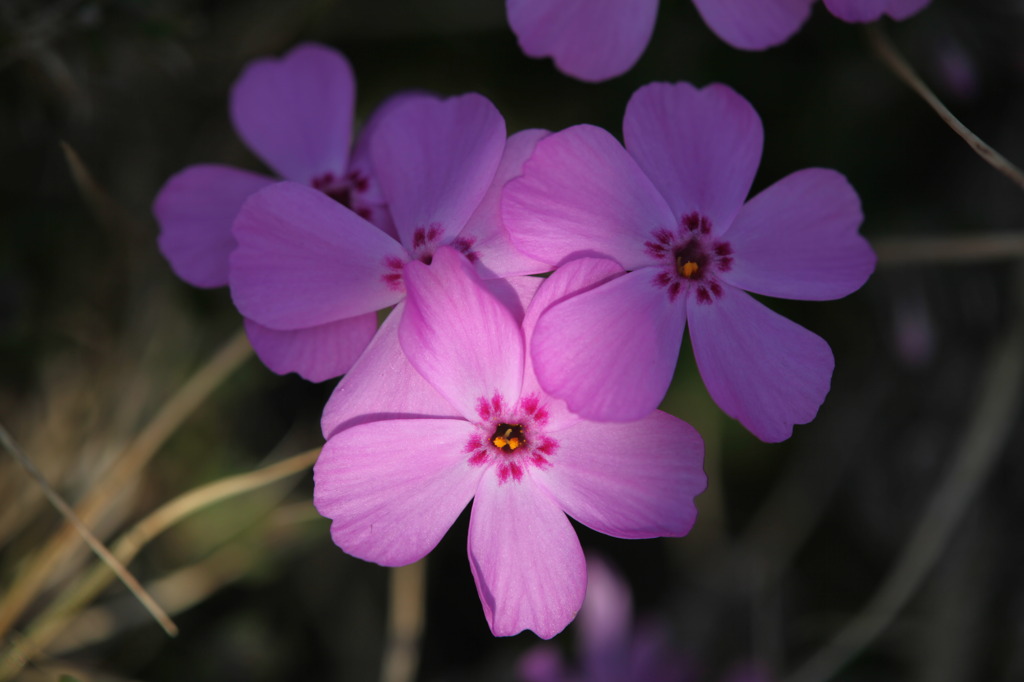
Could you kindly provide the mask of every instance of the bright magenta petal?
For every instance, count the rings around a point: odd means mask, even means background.
[[[401,286],[390,286],[385,277],[396,270],[387,268],[389,259],[399,265],[408,258],[399,244],[375,227],[319,191],[294,183],[277,183],[250,197],[243,206],[234,225],[234,235],[239,245],[230,257],[230,279],[232,298],[243,315],[265,326],[277,329],[296,329],[317,326],[384,308],[394,304],[404,296]]]
[[[607,256],[615,259],[628,269],[650,263],[643,244],[656,228],[675,229],[676,223],[668,204],[637,164],[616,139],[603,129],[588,125],[578,125],[548,136],[537,143],[534,153],[524,166],[522,176],[509,182],[503,192],[502,217],[515,245],[533,258],[551,264],[560,264],[575,257],[588,256]]]
[[[565,400],[572,411],[588,419],[599,421],[632,421],[649,415],[664,398],[673,374],[685,325],[685,315],[682,299],[677,305],[669,302],[665,290],[654,288],[654,269],[642,269],[622,276],[550,307],[538,320],[531,342],[532,359],[539,382],[551,395]]]
[[[355,79],[347,59],[337,51],[323,45],[307,43],[296,47],[279,59],[270,57],[256,60],[249,64],[233,85],[231,95],[231,115],[237,133],[262,160],[284,178],[306,184],[326,173],[341,177],[346,169],[352,130],[355,99]]]
[[[398,329],[405,303],[398,304],[381,326],[364,352],[334,390],[325,407],[321,421],[324,438],[330,438],[341,429],[370,421],[416,417],[456,417],[458,413],[416,370],[408,361],[399,344]]]
[[[658,0],[522,0],[506,0],[509,23],[524,53],[533,58],[551,57],[561,72],[582,80],[596,83],[625,73],[637,62],[650,40],[657,15]]]
[[[827,300],[845,296],[861,287],[873,271],[876,259],[871,246],[858,232],[863,216],[858,195],[841,174],[833,170],[814,168],[796,172],[777,182],[757,195],[745,205],[724,237],[731,245],[734,256],[730,270],[721,274],[722,280],[746,290],[770,296],[806,300]]]
[[[693,0],[709,28],[724,41],[736,48],[747,50],[761,50],[784,43],[797,32],[809,17],[813,0]]]
[[[367,423],[345,430],[328,440],[314,468],[314,503],[320,514],[332,520],[331,532],[334,542],[346,552],[356,557],[387,566],[405,565],[421,559],[434,548],[472,498],[484,469],[470,465],[463,449],[475,427],[462,420],[410,419]]]
[[[267,367],[279,374],[295,372],[309,381],[318,382],[337,377],[349,371],[374,335],[377,321],[374,312],[310,328],[285,331],[269,329],[250,320],[245,321],[246,332],[256,354]]]
[[[622,538],[678,537],[688,533],[698,514],[692,499],[706,488],[706,479],[702,466],[704,449],[702,440],[694,428],[679,418],[658,411],[641,420],[623,424],[580,421],[569,427],[550,434],[558,441],[559,449],[551,467],[535,474],[536,479],[572,518],[601,533]]]
[[[534,485],[528,477],[519,482],[500,483],[496,475],[484,475],[472,508],[469,531],[468,552],[472,571],[487,620],[494,636],[511,636],[527,628],[546,640],[561,632],[575,616],[583,601],[586,585],[585,559],[578,539],[568,519],[549,496]]]
[[[725,85],[715,83],[699,90],[687,82],[673,83],[654,83],[638,88],[627,105],[624,121],[624,135],[626,147],[669,203],[677,218],[696,211],[711,219],[713,233],[724,231],[747,197],[760,160],[763,143],[763,130],[759,116],[747,100]],[[653,226],[674,229],[676,225],[649,225],[645,239]]]
[[[472,421],[479,420],[477,405],[481,398],[489,399],[497,392],[509,406],[519,399],[522,381],[524,356],[522,333],[511,312],[484,287],[468,262],[451,248],[443,247],[435,255],[431,266],[416,261],[409,263],[405,268],[408,296],[399,331],[400,343],[409,361],[463,416]]]
[[[502,156],[506,140],[504,120],[491,102],[477,93],[441,100],[428,96],[411,96],[396,104],[380,121],[372,142],[371,155],[375,171],[403,244],[412,251],[415,246],[417,230],[441,229],[440,243],[448,243],[457,236],[482,199],[491,183]]]
[[[537,141],[548,135],[548,131],[532,129],[518,132],[507,139],[505,150],[491,185],[478,207],[469,220],[459,236],[472,256],[481,275],[487,277],[506,277],[541,273],[550,270],[550,266],[525,255],[514,246],[501,220],[500,203],[503,187],[511,179],[521,174],[523,164],[532,153]]]
[[[770,310],[739,289],[726,286],[721,297],[708,304],[691,303],[687,309],[693,348],[700,373],[711,396],[723,411],[737,419],[756,436],[765,442],[779,442],[790,437],[793,425],[807,423],[813,419],[829,390],[834,361],[830,348],[822,338]]]
[[[222,165],[204,164],[187,167],[168,179],[156,196],[152,209],[160,227],[158,246],[177,276],[194,286],[208,288],[224,286],[228,284],[228,258],[236,243],[232,233],[232,224],[246,198],[263,187],[276,182],[273,178]]]

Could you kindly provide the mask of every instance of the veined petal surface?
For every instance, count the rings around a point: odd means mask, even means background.
[[[702,440],[694,428],[680,419],[660,411],[656,411],[643,419],[628,423],[603,423],[579,421],[567,428],[553,433],[560,446],[550,468],[535,473],[534,477],[572,518],[599,532],[616,537],[633,539],[685,535],[693,525],[697,511],[692,499],[706,488],[706,477],[702,468],[704,448]]]
[[[481,95],[472,93],[443,100],[427,95],[412,95],[397,104],[381,118],[370,148],[374,170],[388,204],[402,243],[411,251],[414,247],[416,231],[436,225],[444,234],[443,243],[449,242],[457,236],[488,190],[502,156],[506,140],[505,121],[491,102]]]
[[[622,145],[604,129],[588,125],[577,125],[544,138],[537,143],[533,154],[523,167],[523,175],[506,184],[502,204],[502,217],[514,244],[531,257],[553,265],[581,256],[605,256],[613,258],[628,270],[649,263],[643,245],[655,227],[674,229],[676,222],[669,205]]]
[[[747,50],[761,50],[781,44],[787,41],[799,30],[809,17],[814,0],[692,0],[708,26],[721,39],[735,48]]]
[[[645,268],[622,276],[551,306],[539,318],[531,340],[531,353],[537,378],[549,394],[566,401],[570,410],[588,419],[599,421],[632,421],[646,416],[656,409],[667,391],[677,361],[685,324],[685,311],[683,299],[674,304],[669,302],[664,290],[654,287],[655,269]]]
[[[436,252],[430,267],[417,261],[410,262],[405,269],[408,297],[399,330],[399,341],[410,363],[469,421],[478,421],[477,407],[480,398],[490,398],[498,392],[509,406],[519,399],[522,384],[524,347],[521,329],[508,309],[484,288],[472,267],[464,257],[449,247],[443,247]]]
[[[584,555],[577,536],[568,519],[553,500],[533,483],[529,471],[520,482],[500,483],[496,475],[483,475],[471,512],[468,546],[470,564],[487,621],[494,636],[510,636],[528,628],[545,640],[555,636],[574,618],[582,603],[586,587],[586,569]]]
[[[228,285],[229,255],[236,243],[232,233],[232,224],[245,200],[253,193],[278,181],[274,178],[227,166],[212,164],[201,164],[187,167],[169,178],[159,191],[154,201],[152,210],[160,226],[157,245],[176,275],[193,286],[211,288]]]
[[[235,129],[251,150],[282,177],[307,185],[327,171],[341,178],[346,169],[352,131],[355,99],[355,80],[349,61],[338,51],[320,44],[303,43],[280,58],[266,57],[251,62],[234,83],[231,91],[230,110]]]
[[[793,173],[759,193],[744,206],[725,235],[732,247],[734,256],[731,269],[721,274],[722,280],[743,289],[768,296],[805,300],[828,300],[842,297],[860,288],[874,270],[876,257],[869,243],[858,232],[863,216],[858,195],[841,174],[830,169],[812,168]]]
[[[306,186],[286,182],[273,185],[251,196],[244,204],[235,222],[234,235],[239,247],[230,256],[230,279],[232,298],[242,315],[268,327],[285,330],[317,326],[391,306],[401,299],[405,292],[388,286],[384,279],[387,269],[386,260],[402,263],[409,258],[400,245],[377,228],[322,193]]]
[[[674,229],[680,217],[695,211],[711,219],[713,233],[724,231],[747,197],[760,161],[763,144],[763,128],[759,116],[749,102],[728,86],[715,83],[699,89],[688,83],[653,83],[639,88],[628,102],[624,119],[625,147],[669,203],[676,219],[676,224],[656,226]]]
[[[320,382],[342,375],[351,369],[374,335],[377,324],[376,314],[370,313],[314,327],[287,331],[270,329],[250,320],[245,320],[246,333],[253,348],[260,360],[275,373],[282,374],[293,372],[312,382]]]
[[[331,533],[335,543],[350,555],[386,566],[400,566],[419,560],[434,548],[472,498],[484,470],[470,465],[463,449],[474,427],[463,420],[409,419],[366,423],[342,431],[327,441],[314,468],[314,503],[319,513],[332,520]]]
[[[789,438],[794,424],[805,424],[813,419],[828,392],[835,360],[828,344],[820,337],[766,307],[741,290],[725,285],[722,295],[709,304],[692,304],[686,307],[691,337],[698,369],[711,396],[723,411],[737,419],[756,436],[765,442],[778,442]]]
[[[560,71],[583,81],[598,82],[618,76],[629,70],[638,60],[649,43],[657,16],[658,0],[521,0],[507,0],[506,4],[509,23],[524,53],[533,58],[551,57]]]

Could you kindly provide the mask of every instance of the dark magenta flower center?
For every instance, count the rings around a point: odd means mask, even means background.
[[[371,220],[372,212],[361,196],[369,190],[369,179],[358,171],[352,170],[343,175],[337,175],[328,171],[313,178],[311,182],[312,187],[322,192],[367,220]]]
[[[556,440],[546,435],[545,428],[549,415],[536,395],[523,396],[515,405],[507,405],[499,393],[489,398],[480,397],[476,410],[481,421],[477,422],[478,430],[469,437],[464,450],[469,456],[469,463],[476,466],[493,465],[501,483],[521,480],[526,469],[531,466],[545,468],[551,465],[549,458],[556,453],[558,445]]]
[[[459,236],[450,241],[445,239],[445,231],[440,223],[434,222],[425,227],[418,227],[413,231],[411,250],[411,260],[418,260],[430,266],[436,249],[444,245],[450,246],[464,255],[471,263],[475,263],[480,257],[472,248],[475,242],[475,238]],[[395,257],[389,257],[383,262],[387,270],[382,277],[386,285],[391,289],[401,291],[404,287],[402,272],[405,261]]]
[[[493,445],[501,450],[509,453],[514,452],[527,444],[524,434],[523,426],[520,424],[514,424],[498,423],[490,440]]]
[[[711,222],[707,217],[695,212],[682,216],[678,229],[674,232],[661,228],[652,233],[653,239],[645,242],[645,251],[660,266],[654,280],[654,285],[666,289],[669,299],[674,302],[681,293],[685,295],[692,291],[698,303],[708,304],[722,295],[723,289],[717,277],[717,273],[728,272],[732,266],[732,247],[727,241],[717,239],[712,235]]]

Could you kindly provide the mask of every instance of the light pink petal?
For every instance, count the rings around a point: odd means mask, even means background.
[[[724,281],[746,290],[770,296],[807,300],[826,300],[842,297],[860,288],[873,271],[876,259],[870,244],[857,232],[863,219],[858,195],[841,174],[828,169],[812,168],[793,173],[761,192],[745,205],[724,237],[732,247],[734,256],[731,269],[720,276]]]
[[[847,22],[856,23],[872,22],[880,19],[888,6],[891,0],[823,0],[824,4],[833,15]]]
[[[528,477],[519,482],[502,484],[496,475],[484,475],[471,511],[468,547],[470,564],[486,618],[494,636],[510,636],[527,628],[546,640],[561,632],[575,616],[583,601],[586,585],[585,559],[576,534],[566,516],[549,496],[534,485]]]
[[[469,464],[464,448],[475,427],[462,420],[408,419],[366,423],[344,430],[327,441],[314,468],[314,502],[319,514],[332,519],[331,534],[334,542],[352,556],[387,566],[405,565],[421,559],[434,548],[472,498],[484,469]]]
[[[322,431],[325,438],[329,438],[342,429],[370,421],[416,417],[457,417],[458,413],[420,374],[408,361],[399,344],[398,329],[405,303],[397,305],[381,326],[366,349],[349,372],[342,378],[327,402],[321,420]]]
[[[234,235],[239,245],[230,257],[230,279],[232,298],[244,316],[273,329],[296,329],[317,326],[384,308],[394,304],[403,297],[401,286],[390,286],[384,277],[399,270],[387,268],[389,259],[399,265],[409,258],[399,244],[375,227],[319,191],[294,183],[277,183],[255,194],[246,201],[234,224]]]
[[[509,23],[524,53],[533,58],[551,57],[560,71],[583,81],[598,82],[623,74],[637,62],[650,40],[657,15],[658,0],[521,0],[507,0],[506,4]]]
[[[245,327],[250,342],[257,355],[266,366],[279,375],[294,372],[311,382],[319,382],[339,376],[350,370],[374,335],[377,323],[376,314],[371,313],[310,328],[284,331],[267,328],[250,320],[245,320]]]
[[[237,132],[255,154],[285,179],[307,184],[326,173],[341,177],[346,169],[351,137],[355,98],[355,79],[347,59],[335,50],[321,44],[305,43],[294,48],[279,59],[271,57],[257,59],[249,64],[232,86],[230,107],[232,120]]]
[[[557,456],[552,458],[551,467],[534,476],[571,518],[599,532],[621,538],[644,538],[685,535],[693,525],[697,512],[692,499],[706,488],[706,478],[702,468],[704,444],[695,429],[681,419],[656,410],[644,419],[628,423],[599,423],[582,421],[551,434],[558,442]]]
[[[603,258],[581,258],[568,262],[557,269],[550,277],[546,278],[527,309],[522,328],[526,344],[526,367],[523,383],[523,395],[536,394],[541,395],[545,393],[541,387],[534,372],[530,349],[533,332],[540,315],[552,305],[568,297],[593,288],[625,272],[615,261]],[[548,429],[562,428],[576,421],[579,417],[569,411],[565,401],[551,397],[545,406],[549,416]]]
[[[828,393],[834,362],[830,348],[822,338],[770,310],[739,289],[726,286],[721,297],[708,304],[690,304],[687,309],[693,347],[699,371],[711,396],[723,411],[737,419],[756,436],[765,442],[779,442],[790,437],[793,425],[811,422]]]
[[[886,12],[890,17],[896,20],[903,20],[918,13],[931,3],[931,0],[889,0]]]
[[[534,153],[524,166],[522,176],[509,182],[503,191],[502,216],[514,244],[529,256],[552,265],[582,256],[606,256],[616,259],[628,270],[649,263],[643,244],[657,228],[675,229],[676,221],[668,204],[637,164],[616,139],[603,129],[588,125],[578,125],[548,136],[537,143]]]
[[[477,404],[481,398],[489,399],[496,393],[501,395],[507,404],[513,404],[519,399],[523,373],[523,344],[522,333],[511,312],[485,288],[466,259],[449,247],[443,247],[435,254],[430,267],[415,260],[405,267],[408,296],[399,331],[399,341],[409,361],[438,392],[443,395],[466,419],[478,421]]]
[[[751,50],[761,50],[784,43],[798,31],[809,17],[813,0],[692,0],[708,27],[725,42],[738,49]]]
[[[713,232],[725,230],[746,198],[759,164],[763,143],[763,128],[758,114],[747,100],[725,85],[715,83],[699,90],[687,82],[673,83],[653,83],[637,89],[627,105],[624,121],[625,145],[668,202],[677,218],[695,211],[711,219]]]
[[[586,666],[599,675],[598,669],[610,670],[614,667],[625,667],[621,664],[628,660],[633,630],[633,600],[629,583],[601,557],[590,554],[587,559],[587,591],[576,626],[581,657],[585,662],[597,664]]]
[[[412,96],[396,104],[379,123],[372,142],[371,154],[374,169],[402,242],[408,248],[413,249],[415,231],[419,228],[427,229],[435,225],[444,232],[440,243],[447,243],[456,237],[479,204],[491,183],[503,153],[506,138],[504,121],[492,103],[481,95],[473,93],[442,100],[427,96]]]
[[[194,286],[208,288],[224,286],[228,284],[228,259],[235,242],[232,232],[232,224],[246,197],[264,187],[277,181],[273,178],[226,166],[211,164],[202,164],[188,167],[169,178],[157,194],[152,209],[160,227],[158,246],[177,276]]]
[[[664,290],[653,286],[653,269],[642,269],[622,276],[552,306],[539,318],[531,340],[534,368],[541,385],[552,395],[565,400],[571,410],[583,417],[597,421],[632,421],[649,415],[665,396],[677,360],[685,323],[683,299],[670,303]]]
[[[509,138],[492,184],[459,236],[473,257],[478,271],[485,278],[535,274],[550,271],[550,266],[527,256],[514,246],[501,220],[500,203],[503,188],[509,180],[521,174],[523,164],[532,153],[537,141],[548,135],[548,131],[532,129],[518,132]]]

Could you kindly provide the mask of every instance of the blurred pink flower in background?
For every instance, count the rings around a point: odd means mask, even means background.
[[[520,176],[505,185],[503,203],[504,222],[517,246],[530,256],[560,266],[579,256],[600,254],[615,259],[628,273],[555,304],[540,316],[533,344],[533,359],[540,385],[586,419],[623,421],[642,417],[659,404],[670,384],[687,322],[700,375],[717,404],[765,442],[789,438],[793,425],[812,420],[829,389],[834,360],[825,340],[763,306],[748,293],[803,300],[833,300],[857,290],[873,271],[876,256],[858,230],[863,218],[857,193],[837,171],[815,168],[794,172],[745,202],[761,157],[763,131],[760,119],[750,103],[727,86],[716,84],[700,90],[687,83],[656,83],[640,88],[629,101],[624,120],[625,148],[604,129],[580,124],[540,140]]]
[[[580,259],[546,279],[526,308],[523,322],[492,294],[463,256],[448,246],[436,251],[431,265],[413,261],[403,267],[409,293],[397,332],[406,360],[434,391],[432,403],[424,393],[418,414],[396,414],[391,403],[362,405],[382,417],[337,431],[329,437],[316,464],[314,500],[319,512],[332,520],[331,533],[336,544],[351,555],[391,567],[416,562],[432,550],[472,499],[467,553],[485,615],[494,635],[505,636],[529,629],[545,639],[556,635],[574,618],[584,598],[586,575],[583,552],[567,515],[596,531],[624,539],[686,535],[697,517],[693,497],[704,490],[703,443],[694,429],[678,418],[657,411],[630,425],[593,423],[574,416],[537,386],[527,353],[537,314],[551,301],[602,280],[616,270],[606,259]],[[376,382],[391,383],[407,374],[398,356],[389,373],[375,375]],[[360,381],[358,365],[348,377]]]
[[[533,58],[551,57],[559,71],[584,81],[598,82],[622,75],[636,64],[651,39],[658,11],[658,0],[506,0],[508,21],[524,53]],[[729,45],[742,50],[762,50],[787,42],[809,18],[814,0],[692,0],[710,30]],[[835,16],[850,22],[876,21],[884,14],[895,19],[904,19],[921,10],[931,0],[823,0],[825,5]]]

